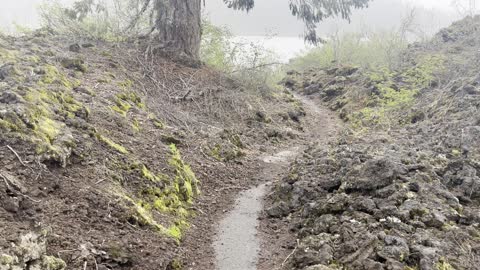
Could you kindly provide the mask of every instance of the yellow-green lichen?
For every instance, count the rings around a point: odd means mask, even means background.
[[[38,56],[34,55],[31,55],[23,57],[23,60],[34,64],[37,64],[41,62],[41,58]]]
[[[164,122],[157,118],[155,114],[151,113],[148,116],[149,119],[152,123],[157,129],[164,129],[165,127],[165,126]]]
[[[67,88],[70,89],[73,87],[72,83],[67,79],[65,75],[58,70],[55,66],[51,65],[45,65],[43,68],[44,74],[41,79],[39,83],[40,87],[41,86],[52,84],[58,84],[62,85]]]
[[[135,118],[132,121],[132,127],[135,132],[140,132],[141,130],[141,125],[139,121]]]
[[[215,144],[215,146],[210,149],[210,156],[211,156],[218,161],[222,161],[224,159],[221,156],[221,148],[220,144]]]
[[[66,58],[63,58],[60,62],[63,67],[69,69],[73,69],[80,72],[85,73],[89,70],[82,59],[75,58],[77,59]]]
[[[34,130],[40,137],[44,138],[44,140],[49,142],[52,143],[55,139],[61,132],[61,129],[65,126],[59,122],[53,120],[49,118],[42,116],[39,120],[37,125],[36,125]]]
[[[124,154],[128,154],[129,153],[127,149],[124,147],[116,143],[110,139],[102,135],[97,135],[98,140],[106,144],[106,145],[120,153]]]
[[[7,64],[5,63],[12,62],[16,62],[18,56],[18,52],[13,50],[3,49],[5,48],[0,48],[0,65]]]
[[[9,266],[14,263],[14,257],[11,256],[6,254],[1,254],[0,257],[0,265],[7,266]]]
[[[158,231],[177,240],[181,240],[183,231],[189,227],[187,220],[192,214],[189,210],[195,196],[199,194],[198,181],[195,176],[189,165],[184,162],[179,151],[174,144],[170,148],[171,155],[169,164],[174,173],[172,177],[161,174],[155,174],[145,165],[138,163],[133,164],[130,168],[140,171],[141,177],[150,181],[149,187],[142,189],[140,193],[135,196],[139,199],[124,195],[127,201],[133,202],[134,218],[139,224],[151,226]],[[160,224],[155,218],[159,214],[168,215],[172,218],[164,225]]]
[[[164,129],[165,127],[165,125],[163,124],[164,123],[156,119],[155,119],[153,120],[152,121],[153,125],[157,128],[160,129]]]
[[[152,210],[150,208],[148,204],[146,205],[141,202],[135,202],[135,200],[126,195],[121,195],[124,199],[133,204],[135,214],[134,216],[139,224],[152,227],[154,229],[164,235],[171,237],[176,240],[180,242],[182,235],[181,230],[175,225],[170,226],[167,228],[157,222],[154,218],[152,214]]]
[[[140,109],[144,109],[145,105],[142,103],[141,98],[137,96],[134,92],[127,92],[129,93],[124,93],[118,94],[115,98],[115,105],[110,107],[112,110],[120,114],[126,118],[127,114],[132,107],[135,106]]]
[[[169,264],[167,268],[173,270],[180,270],[184,269],[183,264],[180,259],[176,258],[177,259],[173,259]]]
[[[182,238],[182,229],[176,225],[171,225],[167,230],[167,234],[172,237],[179,240]]]
[[[128,79],[126,79],[126,80],[119,83],[118,85],[125,91],[129,89],[133,86],[133,81],[132,81]]]
[[[116,105],[112,106],[111,107],[112,110],[120,114],[124,117],[126,117],[129,110],[130,110],[131,106],[131,105],[127,103],[120,100],[116,100]]]
[[[18,131],[19,129],[19,127],[13,123],[9,121],[2,119],[0,119],[0,129],[2,129],[6,131]]]
[[[385,68],[368,73],[369,80],[376,90],[375,93],[363,101],[363,107],[351,113],[347,118],[354,129],[360,130],[370,126],[378,126],[389,127],[394,124],[403,124],[408,122],[408,119],[402,119],[403,113],[398,113],[404,111],[412,105],[420,91],[431,86],[437,74],[443,70],[444,58],[440,55],[427,55],[419,59],[417,64],[411,68],[399,71],[392,71]]]
[[[42,260],[42,264],[43,268],[41,269],[50,270],[62,270],[66,268],[66,264],[62,259],[51,256],[43,256]]]
[[[452,156],[456,157],[460,157],[461,155],[461,151],[458,149],[452,149],[451,153],[452,155]]]
[[[158,181],[161,179],[154,174],[144,165],[142,165],[141,174],[142,172],[142,177],[152,181]]]
[[[191,203],[194,196],[198,194],[199,191],[198,186],[199,182],[191,169],[190,165],[185,164],[178,150],[173,143],[170,148],[172,155],[171,159],[169,160],[169,164],[175,169],[176,173],[175,180],[175,184],[178,185],[177,190],[182,195],[185,202]]]
[[[138,108],[143,109],[145,108],[145,104],[143,103],[141,99],[135,92],[131,91],[130,92],[126,92],[118,94],[117,97],[118,99],[136,106]]]
[[[455,269],[451,264],[447,262],[445,258],[440,258],[440,259],[435,266],[436,270],[455,270]]]

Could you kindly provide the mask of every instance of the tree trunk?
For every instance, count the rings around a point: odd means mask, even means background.
[[[158,36],[160,49],[165,55],[173,58],[199,60],[199,55],[201,39],[201,0],[156,0],[155,5],[157,16],[156,26],[159,32]]]

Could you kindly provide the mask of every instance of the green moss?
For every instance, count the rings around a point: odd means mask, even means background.
[[[0,65],[7,64],[5,63],[12,62],[16,62],[17,58],[19,53],[17,51],[5,49],[0,47]]]
[[[107,57],[113,57],[113,55],[108,51],[102,51],[101,54],[102,56]]]
[[[175,270],[181,270],[185,268],[183,268],[183,264],[180,259],[175,259],[171,261],[168,266],[168,269]]]
[[[63,58],[60,62],[61,64],[64,68],[71,69],[85,73],[89,70],[88,69],[83,60],[81,59],[76,58],[76,59],[67,58]]]
[[[66,268],[66,263],[61,259],[51,256],[43,256],[42,264],[43,268],[41,269],[50,270],[62,270]]]
[[[20,128],[16,125],[15,124],[3,119],[0,119],[0,129],[7,131],[18,131],[19,129]]]
[[[103,83],[107,84],[111,82],[111,79],[105,77],[101,77],[103,78],[97,79],[98,84],[99,83]]]
[[[129,153],[126,148],[114,142],[110,139],[101,135],[97,135],[98,140],[104,143],[110,147],[111,148],[115,150],[120,153],[124,154],[128,154]]]
[[[182,229],[176,225],[171,225],[167,230],[167,234],[171,237],[175,239],[180,240],[182,237]]]
[[[160,224],[154,219],[150,205],[142,202],[135,202],[135,200],[126,195],[121,196],[128,201],[133,204],[133,209],[135,213],[134,217],[138,223],[145,226],[149,226],[164,235],[171,237],[176,240],[180,242],[182,235],[182,230],[179,226],[175,225],[170,226],[167,228]]]
[[[452,156],[456,157],[460,157],[461,155],[461,151],[458,149],[452,149],[451,153],[452,155]]]
[[[124,102],[127,102],[141,109],[143,109],[146,107],[144,103],[143,103],[141,99],[135,92],[131,91],[132,92],[125,92],[117,95],[118,100],[120,100]]]
[[[145,165],[138,162],[135,162],[130,165],[121,167],[129,171],[135,170],[142,179],[149,180],[142,183],[144,187],[133,197],[119,192],[124,199],[131,203],[132,214],[130,216],[139,224],[151,227],[157,231],[174,239],[180,241],[183,235],[183,231],[189,227],[188,219],[192,216],[192,212],[188,210],[193,202],[194,197],[199,194],[198,181],[195,176],[189,165],[184,162],[179,151],[175,145],[171,145],[170,150],[171,156],[169,162],[170,167],[175,175],[169,176],[162,174],[157,174]],[[157,220],[156,217],[169,217]],[[163,221],[162,225],[159,220]]]
[[[24,102],[22,102],[23,109],[21,114],[17,115],[14,111],[4,116],[0,121],[0,125],[3,129],[11,132],[15,136],[26,142],[30,143],[36,148],[36,154],[41,155],[48,159],[60,161],[64,166],[66,163],[66,158],[71,150],[75,146],[73,138],[67,140],[69,136],[64,136],[62,140],[57,142],[57,140],[60,136],[67,135],[66,127],[62,122],[68,117],[74,118],[77,112],[84,109],[81,103],[75,100],[69,91],[65,88],[55,88],[55,90],[39,89],[27,88],[21,88]],[[52,72],[58,75],[52,67]]]
[[[436,270],[455,270],[453,266],[446,261],[445,258],[441,258],[437,264],[435,266]]]
[[[132,127],[135,132],[140,132],[141,130],[141,126],[139,121],[135,118],[132,121]]]
[[[210,156],[211,156],[218,161],[222,161],[224,159],[221,156],[221,148],[220,144],[216,144],[213,148],[210,149]]]
[[[118,85],[125,91],[129,89],[133,86],[133,81],[132,81],[128,79],[127,79],[124,81],[119,83]]]
[[[69,89],[73,88],[73,86],[71,82],[67,79],[65,75],[58,70],[55,66],[51,65],[44,65],[43,69],[45,73],[42,77],[39,83],[40,87],[41,86],[52,84],[59,84]]]
[[[359,130],[374,126],[379,126],[388,127],[392,125],[409,123],[408,119],[402,119],[403,113],[398,113],[409,109],[412,105],[421,90],[430,87],[436,75],[443,70],[444,57],[440,55],[428,55],[420,58],[417,64],[411,68],[396,72],[385,69],[381,69],[367,74],[371,84],[375,87],[376,91],[371,97],[364,101],[363,107],[347,116],[346,117],[350,122],[354,129]]]
[[[153,120],[152,121],[153,125],[157,128],[160,129],[164,129],[165,127],[165,125],[163,124],[164,123],[156,119],[155,119]]]
[[[244,148],[244,145],[242,141],[241,140],[240,136],[236,134],[235,134],[230,137],[230,142],[234,145],[239,148]]]
[[[42,116],[39,120],[37,126],[36,124],[35,131],[40,135],[38,136],[44,137],[46,141],[52,143],[55,139],[61,132],[62,127],[64,126],[59,122],[55,121],[49,118]]]
[[[191,203],[194,196],[198,194],[199,192],[198,186],[199,182],[197,179],[190,166],[184,163],[180,154],[180,153],[173,143],[170,148],[172,155],[171,159],[169,161],[170,166],[175,169],[176,173],[175,179],[175,183],[177,186],[177,191],[183,196],[183,200],[188,203]]]
[[[0,265],[7,266],[9,266],[14,263],[14,258],[12,256],[4,254],[1,254],[0,257]]]
[[[24,57],[24,60],[31,63],[36,64],[40,63],[41,62],[41,58],[39,56],[33,55],[28,56]]]
[[[120,107],[117,105],[115,105],[110,107],[113,111],[118,113],[124,117],[128,116],[127,115],[128,109],[127,109],[124,107]]]
[[[115,105],[111,107],[112,110],[120,114],[125,117],[126,117],[129,110],[134,106],[135,106],[140,109],[144,109],[145,105],[142,103],[140,98],[133,92],[127,92],[129,93],[124,93],[118,94],[115,98]]]
[[[141,168],[142,176],[142,177],[152,181],[157,181],[161,180],[154,174],[144,165],[142,165],[142,170]]]
[[[54,114],[58,114],[67,117],[71,118],[75,117],[76,113],[82,110],[86,110],[86,108],[72,96],[72,94],[66,91],[61,91],[57,92],[51,91],[44,89],[37,90],[29,89],[24,98],[35,105],[32,108],[38,112],[37,114],[40,114],[44,116],[49,116]]]

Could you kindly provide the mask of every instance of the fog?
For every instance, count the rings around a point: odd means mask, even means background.
[[[355,11],[350,24],[342,20],[328,20],[319,25],[319,33],[327,34],[340,28],[346,31],[358,31],[358,30],[395,27],[410,9],[414,7],[417,11],[418,22],[426,31],[431,32],[449,24],[459,16],[456,11],[450,4],[452,0],[374,0],[368,9]],[[273,34],[280,36],[290,36],[299,37],[303,32],[304,26],[292,16],[288,8],[288,0],[257,0],[255,7],[250,13],[239,12],[227,8],[222,0],[210,0],[205,2],[205,13],[215,24],[228,26],[235,35],[246,36],[261,36]],[[3,0],[0,12],[0,25],[5,29],[12,29],[12,23],[35,27],[39,25],[39,17],[36,9],[43,0]],[[67,3],[74,0],[60,0]]]
[[[459,16],[456,11],[450,4],[450,0],[439,0],[435,1],[425,0],[410,0],[406,1],[398,0],[374,0],[367,9],[355,11],[351,19],[350,23],[340,19],[330,19],[325,21],[320,24],[318,29],[321,34],[328,34],[341,28],[344,31],[363,31],[366,29],[374,30],[385,29],[390,29],[399,25],[408,12],[412,9],[416,9],[416,22],[421,28],[430,33],[448,25]],[[288,7],[289,0],[257,0],[254,8],[249,14],[227,9],[221,0],[215,0],[206,2],[206,14],[216,25],[226,25],[237,35],[258,35],[275,34],[279,36],[298,36],[302,34],[304,29],[303,24],[290,14]]]
[[[257,0],[254,8],[250,13],[235,11],[227,8],[222,0],[207,0],[205,4],[204,13],[214,24],[228,27],[235,36],[240,36],[248,40],[265,43],[265,45],[277,51],[281,57],[286,59],[305,48],[301,37],[304,31],[304,25],[291,15],[288,6],[289,0]],[[389,30],[399,26],[403,18],[413,9],[415,10],[415,28],[424,34],[430,35],[449,24],[461,16],[460,11],[452,7],[451,0],[374,0],[367,9],[354,11],[350,22],[339,19],[330,19],[319,24],[318,31],[322,36],[327,36],[335,32]],[[0,12],[0,28],[9,32],[14,31],[16,24],[34,28],[39,26],[40,20],[37,10],[39,5],[46,0],[3,0]],[[69,3],[75,0],[58,0],[64,3]],[[269,39],[260,38],[269,35]]]

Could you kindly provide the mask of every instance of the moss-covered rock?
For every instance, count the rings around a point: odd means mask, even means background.
[[[69,69],[76,70],[84,73],[88,71],[88,69],[86,65],[85,64],[84,60],[78,58],[72,59],[74,58],[62,58],[60,62],[63,67]]]
[[[61,270],[65,269],[67,265],[66,264],[63,260],[52,256],[43,256],[42,263],[42,267],[46,270]]]

